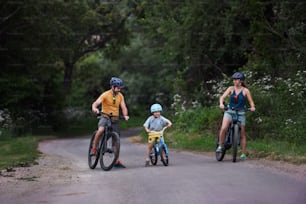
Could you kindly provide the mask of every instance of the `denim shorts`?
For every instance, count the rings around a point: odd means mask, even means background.
[[[117,132],[120,136],[119,120],[115,120],[117,121],[112,121],[112,125],[113,131]],[[104,117],[101,117],[98,124],[98,127],[102,127],[100,126],[104,127],[107,126],[108,118]]]
[[[240,124],[245,126],[246,122],[245,112],[243,111],[238,111],[238,120],[242,123]],[[232,121],[233,117],[235,117],[236,113],[236,111],[230,110],[226,110],[224,113],[224,117],[230,118]]]

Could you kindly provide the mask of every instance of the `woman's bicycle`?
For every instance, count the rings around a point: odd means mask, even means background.
[[[149,134],[149,136],[155,136],[157,139],[158,135],[160,139],[159,140],[155,139],[154,144],[151,150],[150,155],[150,160],[152,165],[156,165],[158,160],[158,157],[159,155],[164,166],[168,166],[169,162],[169,152],[166,144],[164,140],[163,134],[164,130],[168,127],[164,127],[161,131],[151,131]]]
[[[110,114],[101,113],[97,115],[98,120],[99,119],[104,116],[107,120],[107,125],[105,126],[104,133],[103,133],[99,142],[96,147],[97,149],[96,154],[91,154],[91,149],[92,149],[96,131],[93,134],[90,140],[90,142],[88,152],[88,164],[91,169],[94,169],[97,165],[97,164],[100,159],[100,165],[103,170],[107,171],[111,169],[115,164],[119,156],[120,150],[120,138],[118,133],[114,131],[113,132],[112,124],[112,120],[117,119],[122,119],[122,118],[118,116],[114,116]]]
[[[249,110],[247,109],[243,110],[239,109],[230,109],[235,112],[235,113],[231,122],[226,132],[225,136],[224,145],[221,152],[216,152],[216,157],[217,161],[222,161],[225,155],[227,150],[229,150],[232,146],[232,161],[235,162],[236,162],[237,158],[238,147],[240,144],[240,137],[241,125],[241,121],[238,120],[238,114],[241,112],[245,112]],[[219,144],[219,139],[220,127],[219,129],[216,141],[216,149],[218,148]],[[228,110],[227,106],[224,110]]]

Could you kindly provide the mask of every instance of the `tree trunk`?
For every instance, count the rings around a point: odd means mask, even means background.
[[[70,93],[71,89],[72,81],[73,65],[74,66],[73,64],[68,62],[69,63],[65,63],[64,79],[64,87],[66,92],[69,93]]]

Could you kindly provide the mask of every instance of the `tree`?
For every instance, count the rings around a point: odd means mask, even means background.
[[[77,0],[68,1],[58,0],[54,0],[40,1],[36,0],[24,1],[2,1],[0,9],[1,17],[0,26],[0,48],[1,56],[0,91],[1,97],[0,101],[1,109],[7,108],[13,116],[14,121],[18,118],[23,118],[26,124],[35,124],[37,120],[44,121],[50,124],[46,120],[54,119],[57,124],[56,119],[61,114],[65,98],[63,94],[69,93],[72,80],[72,75],[75,63],[81,58],[102,48],[111,55],[117,51],[119,46],[128,42],[128,34],[125,30],[124,25],[126,20],[131,14],[134,8],[133,1],[111,1]],[[65,93],[60,85],[64,82],[66,89]],[[34,123],[33,118],[37,119]]]

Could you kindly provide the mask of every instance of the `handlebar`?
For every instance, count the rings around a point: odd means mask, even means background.
[[[238,111],[251,112],[251,108],[246,108],[242,109],[236,108],[231,108],[227,105],[229,104],[224,104],[224,111],[228,110],[232,110],[237,112]]]
[[[116,119],[117,118],[118,119],[125,120],[125,117],[121,115],[117,116],[116,115],[112,115],[112,113],[108,114],[101,111],[97,114],[96,115],[98,119],[99,119],[104,116],[110,119]]]
[[[166,125],[162,130],[158,131],[151,131],[147,134],[152,135],[163,135],[164,130],[168,128]]]
[[[249,108],[242,109],[236,108],[230,108],[226,106],[225,108],[224,106],[224,110],[228,110],[239,111],[245,111],[243,112],[251,111],[251,109]]]

